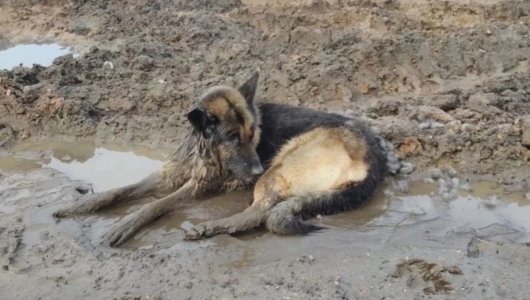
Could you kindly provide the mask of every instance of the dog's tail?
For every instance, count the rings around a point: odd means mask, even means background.
[[[323,198],[316,195],[305,195],[307,196],[289,198],[284,201],[279,203],[272,208],[267,216],[266,223],[267,228],[272,232],[279,234],[305,234],[322,228],[321,227],[304,222],[302,216],[302,212],[307,208],[314,205],[315,202],[319,202],[323,200]]]
[[[274,206],[270,211],[266,220],[266,225],[269,230],[278,234],[304,234],[323,228],[303,221],[307,219],[316,216],[317,214],[324,215],[333,214],[358,207],[369,199],[373,194],[378,184],[383,179],[383,170],[376,170],[369,173],[369,176],[362,182],[347,188],[343,190],[288,198]]]

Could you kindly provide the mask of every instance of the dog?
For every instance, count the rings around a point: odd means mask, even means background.
[[[159,198],[120,220],[104,237],[104,243],[113,246],[118,246],[134,235],[143,226],[191,200],[209,195],[253,187],[253,198],[249,207],[241,212],[229,217],[198,224],[186,231],[185,239],[193,240],[225,233],[232,234],[263,225],[272,232],[278,234],[304,234],[321,228],[305,221],[318,214],[323,215],[332,214],[358,207],[369,199],[387,172],[385,153],[377,135],[363,122],[337,114],[321,112],[305,108],[269,103],[256,103],[255,99],[259,76],[258,70],[237,89],[226,86],[215,86],[202,95],[187,116],[189,123],[189,130],[182,143],[162,169],[135,184],[92,195],[68,207],[55,212],[53,216],[60,218],[97,211],[113,205],[151,196]]]

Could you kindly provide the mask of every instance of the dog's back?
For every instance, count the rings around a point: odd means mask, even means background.
[[[280,104],[266,103],[259,103],[258,106],[261,116],[262,121],[260,126],[262,138],[257,147],[257,151],[264,165],[267,165],[282,146],[290,139],[298,135],[302,134],[318,127],[323,127],[330,128],[342,126],[348,126],[354,131],[360,134],[367,142],[374,160],[374,164],[384,168],[379,172],[383,172],[386,167],[386,158],[380,145],[371,129],[361,122],[356,121],[341,115],[323,112],[301,107]]]

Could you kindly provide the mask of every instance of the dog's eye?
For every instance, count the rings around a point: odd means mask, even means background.
[[[239,134],[237,133],[233,133],[229,135],[228,138],[229,141],[238,141],[239,139]]]

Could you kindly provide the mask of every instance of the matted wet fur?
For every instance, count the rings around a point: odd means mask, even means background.
[[[53,213],[57,218],[96,211],[116,204],[151,196],[159,198],[120,220],[104,237],[104,243],[113,246],[120,245],[137,232],[140,228],[188,201],[202,196],[255,186],[252,204],[242,212],[226,218],[201,223],[186,232],[186,239],[197,239],[223,233],[235,233],[265,224],[270,231],[280,234],[307,233],[319,227],[303,221],[317,214],[332,214],[356,207],[368,200],[384,176],[386,169],[386,157],[377,137],[367,126],[358,121],[342,116],[291,106],[267,103],[256,104],[254,100],[259,76],[258,71],[238,89],[222,86],[215,87],[206,92],[188,114],[190,130],[170,161],[165,164],[162,170],[135,184],[92,195],[73,205]]]

